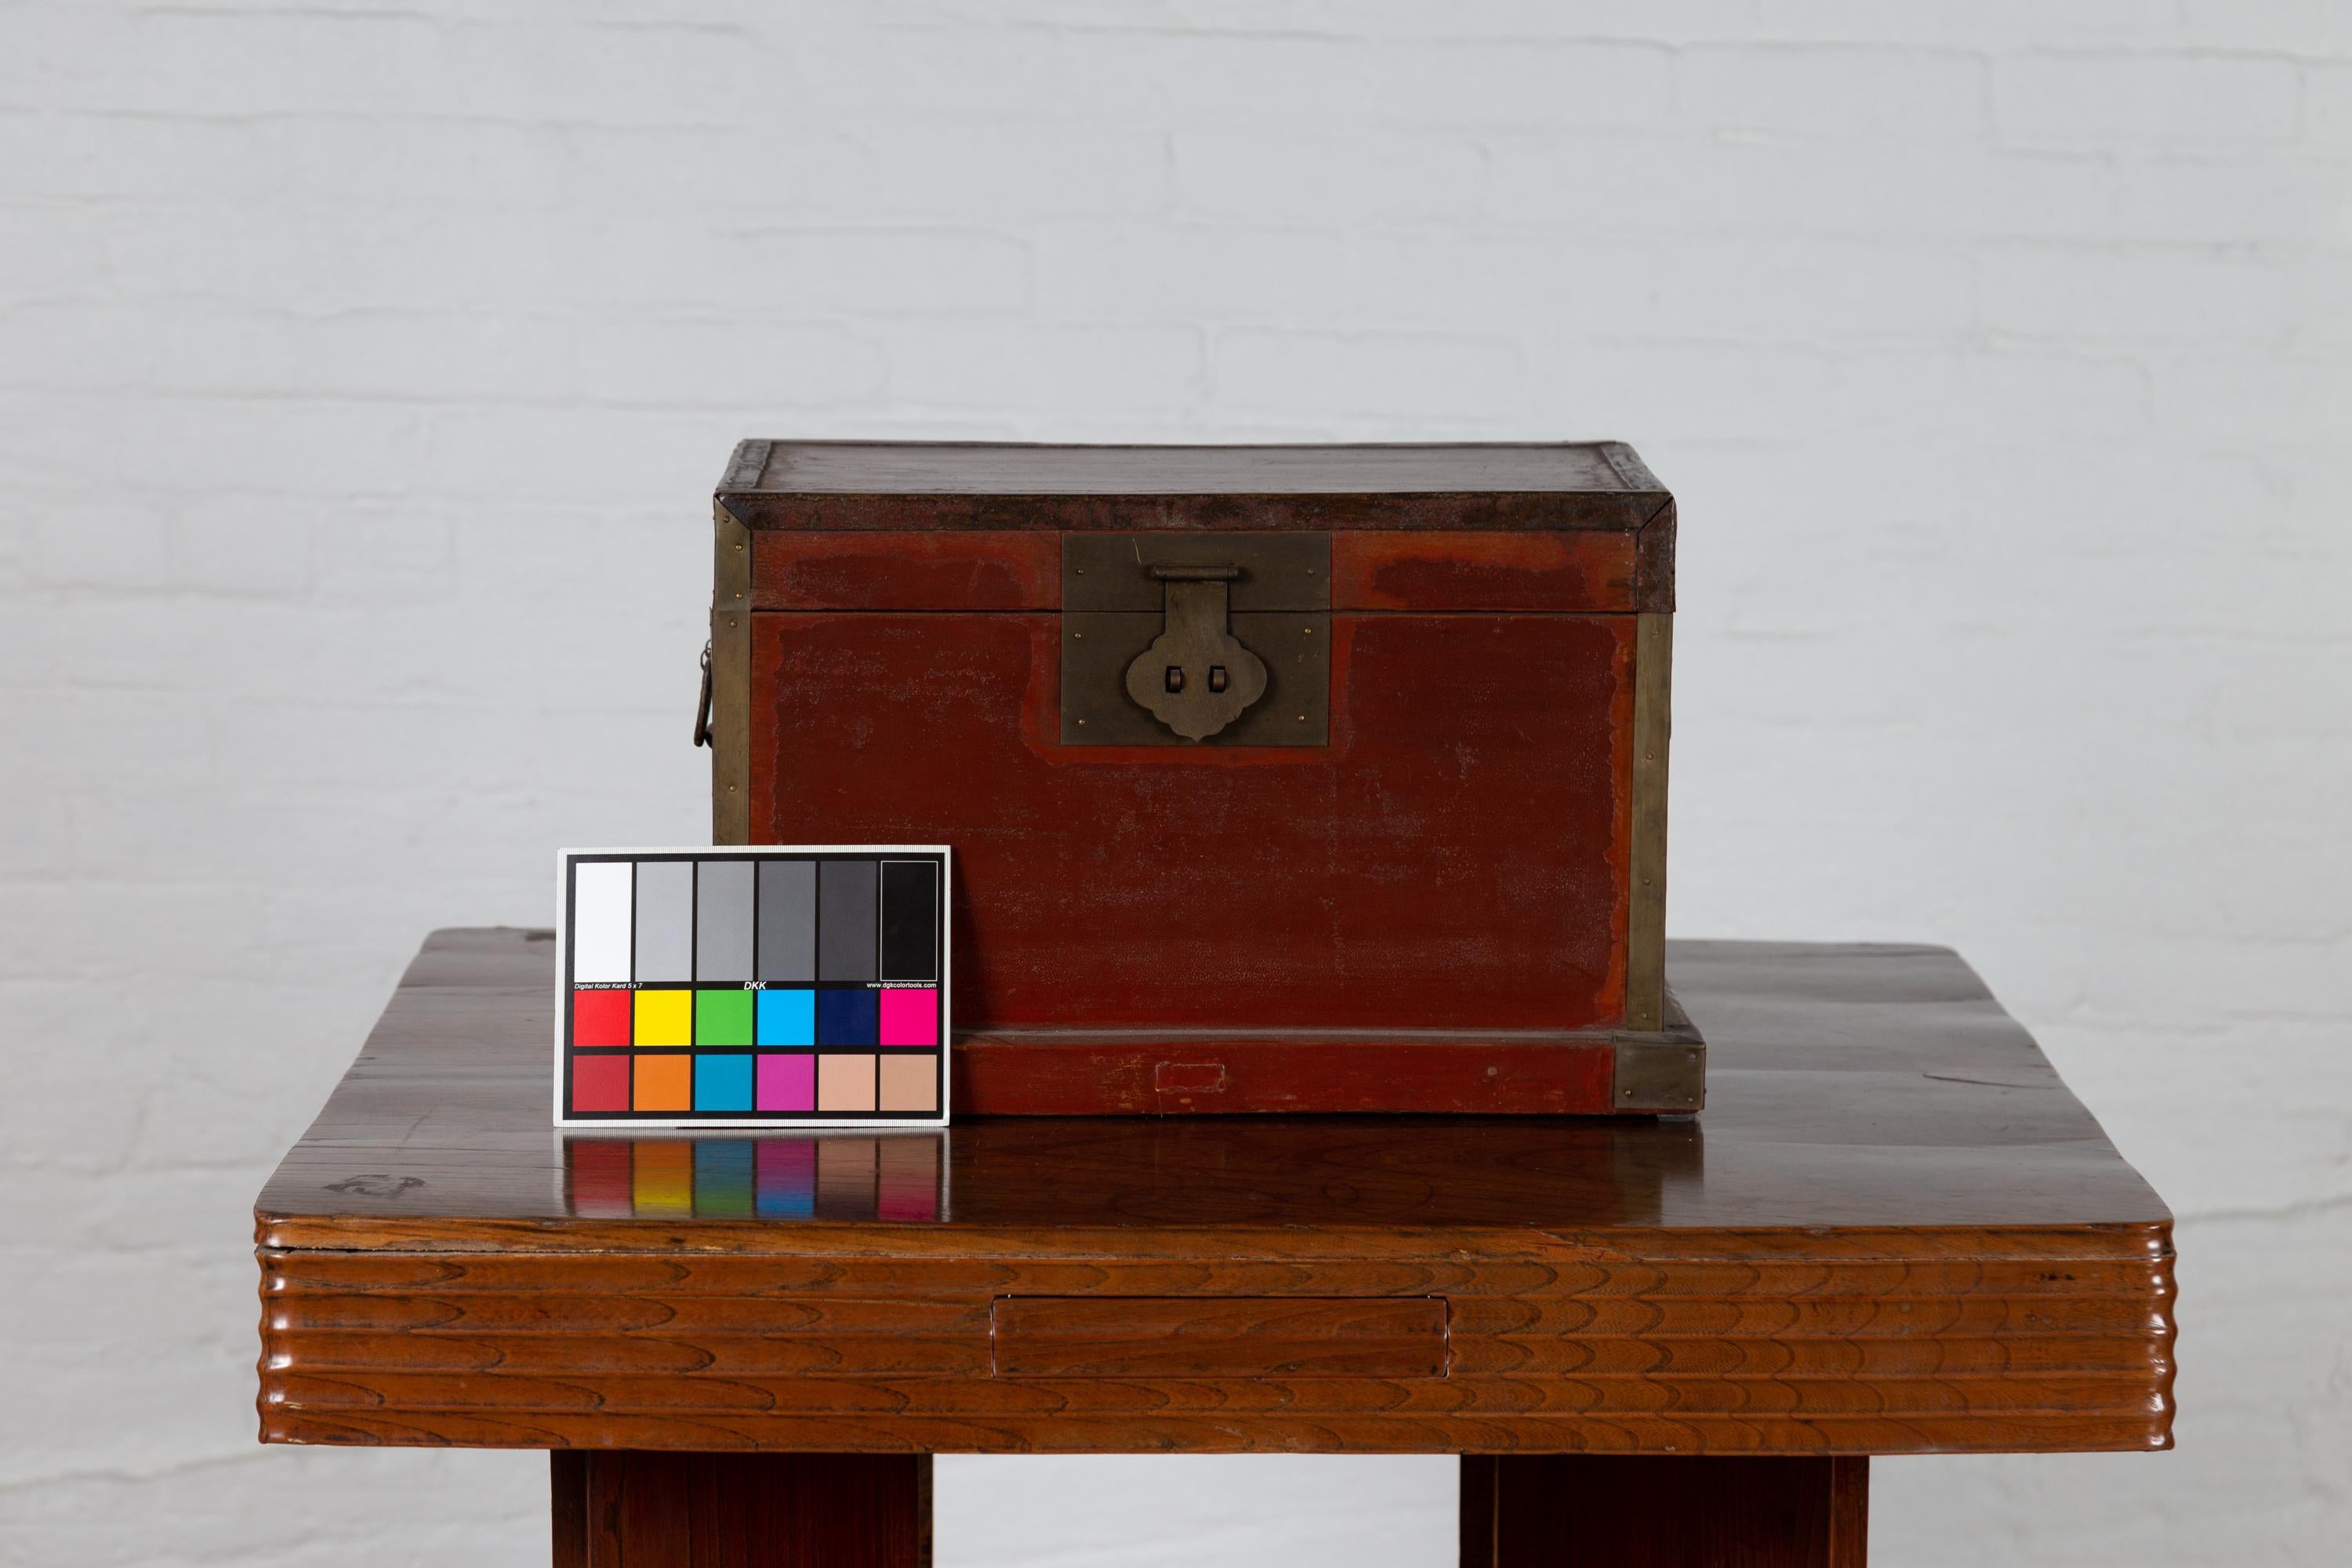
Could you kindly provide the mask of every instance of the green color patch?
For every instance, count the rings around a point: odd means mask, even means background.
[[[700,990],[696,993],[693,1043],[699,1046],[751,1045],[753,1041],[754,993],[748,990]]]

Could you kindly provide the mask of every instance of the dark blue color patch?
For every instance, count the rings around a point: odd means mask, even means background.
[[[858,989],[855,990],[829,990],[817,993],[817,1037],[820,1046],[874,1046],[878,1040],[878,992]]]

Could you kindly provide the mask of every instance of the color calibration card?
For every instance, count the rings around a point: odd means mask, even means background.
[[[563,851],[561,859],[561,948],[556,1013],[555,1121],[562,1126],[942,1126],[948,1121],[948,848],[930,846]]]

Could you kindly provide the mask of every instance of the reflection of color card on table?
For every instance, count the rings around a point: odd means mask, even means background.
[[[946,921],[949,850],[931,846],[564,851],[560,859],[561,931],[555,1031],[555,1121],[567,1126],[940,1126],[948,1121],[949,947]],[[681,1173],[639,1160],[628,1176],[635,1214],[674,1212],[685,1190],[742,1191],[745,1215],[760,1205],[757,1170]],[[592,1174],[578,1196],[593,1207],[614,1205],[618,1173]]]
[[[563,1144],[567,1207],[579,1217],[602,1219],[663,1218],[935,1222],[946,1214],[946,1132],[901,1132],[860,1136],[793,1134],[689,1138],[567,1138]]]

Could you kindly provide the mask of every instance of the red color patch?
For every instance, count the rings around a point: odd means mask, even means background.
[[[575,990],[572,999],[572,1045],[585,1047],[627,1047],[634,1043],[631,1033],[631,992],[625,990]]]
[[[572,1059],[572,1108],[574,1113],[624,1111],[630,1110],[630,1058],[625,1055],[579,1055]]]

